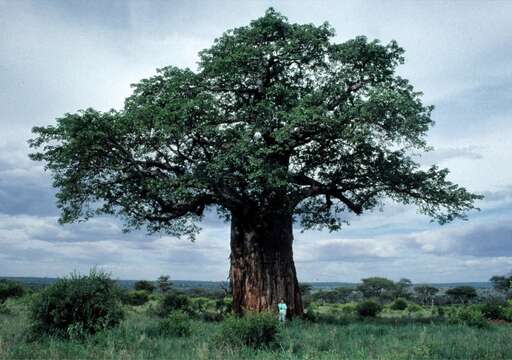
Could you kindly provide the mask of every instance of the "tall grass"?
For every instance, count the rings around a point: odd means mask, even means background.
[[[405,318],[400,321],[384,318],[361,321],[357,320],[346,322],[345,325],[296,321],[284,324],[279,346],[258,351],[247,347],[217,347],[215,340],[221,330],[222,323],[192,321],[192,334],[187,337],[171,337],[150,331],[160,319],[148,313],[128,306],[126,319],[117,327],[88,337],[82,341],[64,340],[48,336],[33,341],[27,334],[30,326],[27,310],[29,298],[7,300],[6,306],[11,310],[8,314],[0,314],[0,359],[50,358],[55,359],[157,359],[165,358],[184,359],[364,359],[510,359],[512,355],[512,325],[492,325],[484,330],[463,325],[454,325],[442,322],[430,322],[424,319]]]

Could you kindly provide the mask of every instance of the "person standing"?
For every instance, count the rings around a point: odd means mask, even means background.
[[[285,303],[283,298],[282,297],[280,301],[278,304],[278,318],[280,322],[284,322],[286,320],[287,306]]]

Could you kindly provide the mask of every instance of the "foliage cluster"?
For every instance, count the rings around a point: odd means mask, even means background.
[[[166,293],[171,290],[172,286],[172,282],[170,280],[170,276],[168,275],[161,275],[157,280],[157,284],[158,288],[161,293]]]
[[[382,305],[377,302],[373,300],[365,300],[357,305],[357,313],[362,317],[375,317],[383,310]]]
[[[122,294],[121,299],[124,305],[125,304],[136,306],[139,306],[143,305],[149,301],[149,295],[147,291],[143,290],[136,290],[132,291],[124,291]]]
[[[361,284],[357,288],[363,295],[367,299],[378,299],[382,302],[388,302],[400,296],[407,296],[406,289],[409,287],[403,286],[399,286],[399,284],[392,281],[388,279],[380,277],[369,277],[361,280]],[[410,281],[404,279],[403,282],[406,281],[410,286]]]
[[[490,280],[495,290],[503,293],[508,294],[512,291],[512,274],[510,273],[507,275],[496,275],[491,277]]]
[[[145,291],[149,293],[152,293],[155,289],[156,287],[154,283],[150,281],[145,280],[141,280],[134,283],[134,289],[137,291]]]
[[[473,305],[469,306],[455,306],[449,307],[447,313],[447,317],[449,322],[455,324],[461,324],[475,327],[480,328],[487,327],[488,324],[482,312],[478,306]]]
[[[446,291],[446,295],[450,296],[452,299],[454,303],[459,303],[464,304],[469,303],[469,302],[477,297],[477,293],[475,288],[470,286],[456,286],[458,287],[451,288]]]
[[[267,348],[277,344],[279,340],[280,331],[280,327],[275,315],[271,313],[247,313],[242,317],[230,316],[223,321],[218,339],[219,343],[224,346],[231,347],[238,347],[247,346],[253,348]]]
[[[358,290],[354,288],[344,287],[341,287],[330,290],[323,290],[317,291],[311,294],[312,301],[323,303],[346,303],[361,298],[362,294]]]
[[[391,304],[390,308],[394,310],[403,310],[407,309],[408,304],[406,300],[402,298],[398,298]]]
[[[35,299],[31,308],[31,316],[35,333],[39,335],[47,334],[64,337],[79,337],[97,332],[101,330],[115,326],[123,319],[124,315],[120,302],[120,291],[108,274],[92,270],[89,275],[73,274],[69,277],[60,279],[55,283],[42,290]]]
[[[185,295],[175,292],[167,293],[163,296],[157,309],[157,314],[161,317],[166,317],[176,311],[183,311],[188,313],[192,313],[193,311],[191,304],[190,298]]]
[[[2,303],[9,298],[14,297],[19,297],[23,295],[25,291],[23,286],[17,282],[5,279],[0,279],[0,304]]]
[[[192,327],[190,318],[188,314],[181,310],[177,310],[168,315],[165,319],[159,321],[157,329],[158,331],[158,335],[168,337],[186,337],[191,335],[192,331]]]

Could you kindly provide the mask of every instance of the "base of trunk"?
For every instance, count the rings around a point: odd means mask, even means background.
[[[233,300],[233,310],[239,314],[245,311],[276,311],[278,304],[282,298],[288,307],[288,316],[303,315],[303,308],[293,258],[292,246],[293,238],[291,215],[266,217],[232,215],[231,224],[231,263],[230,278]]]

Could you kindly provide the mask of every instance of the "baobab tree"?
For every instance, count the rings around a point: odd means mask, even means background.
[[[158,70],[156,75],[133,85],[133,94],[127,98],[122,110],[103,112],[90,109],[64,114],[55,125],[34,128],[32,160],[44,161],[52,175],[62,224],[106,214],[123,217],[127,229],[145,228],[149,231],[192,237],[200,230],[198,224],[207,208],[216,209],[220,216],[231,223],[230,283],[235,311],[274,309],[280,298],[284,298],[292,315],[303,312],[292,251],[294,221],[305,229],[339,230],[347,219],[346,213],[362,214],[389,198],[400,203],[417,205],[421,212],[442,223],[465,217],[478,196],[447,180],[448,170],[434,166],[423,170],[413,159],[411,153],[429,150],[424,136],[432,124],[430,106],[424,106],[409,82],[396,74],[396,67],[404,61],[403,50],[393,41],[386,45],[360,37],[341,43],[331,42],[335,31],[328,25],[294,24],[271,8],[263,16],[246,26],[225,32],[211,47],[200,52],[197,71],[169,66]]]

